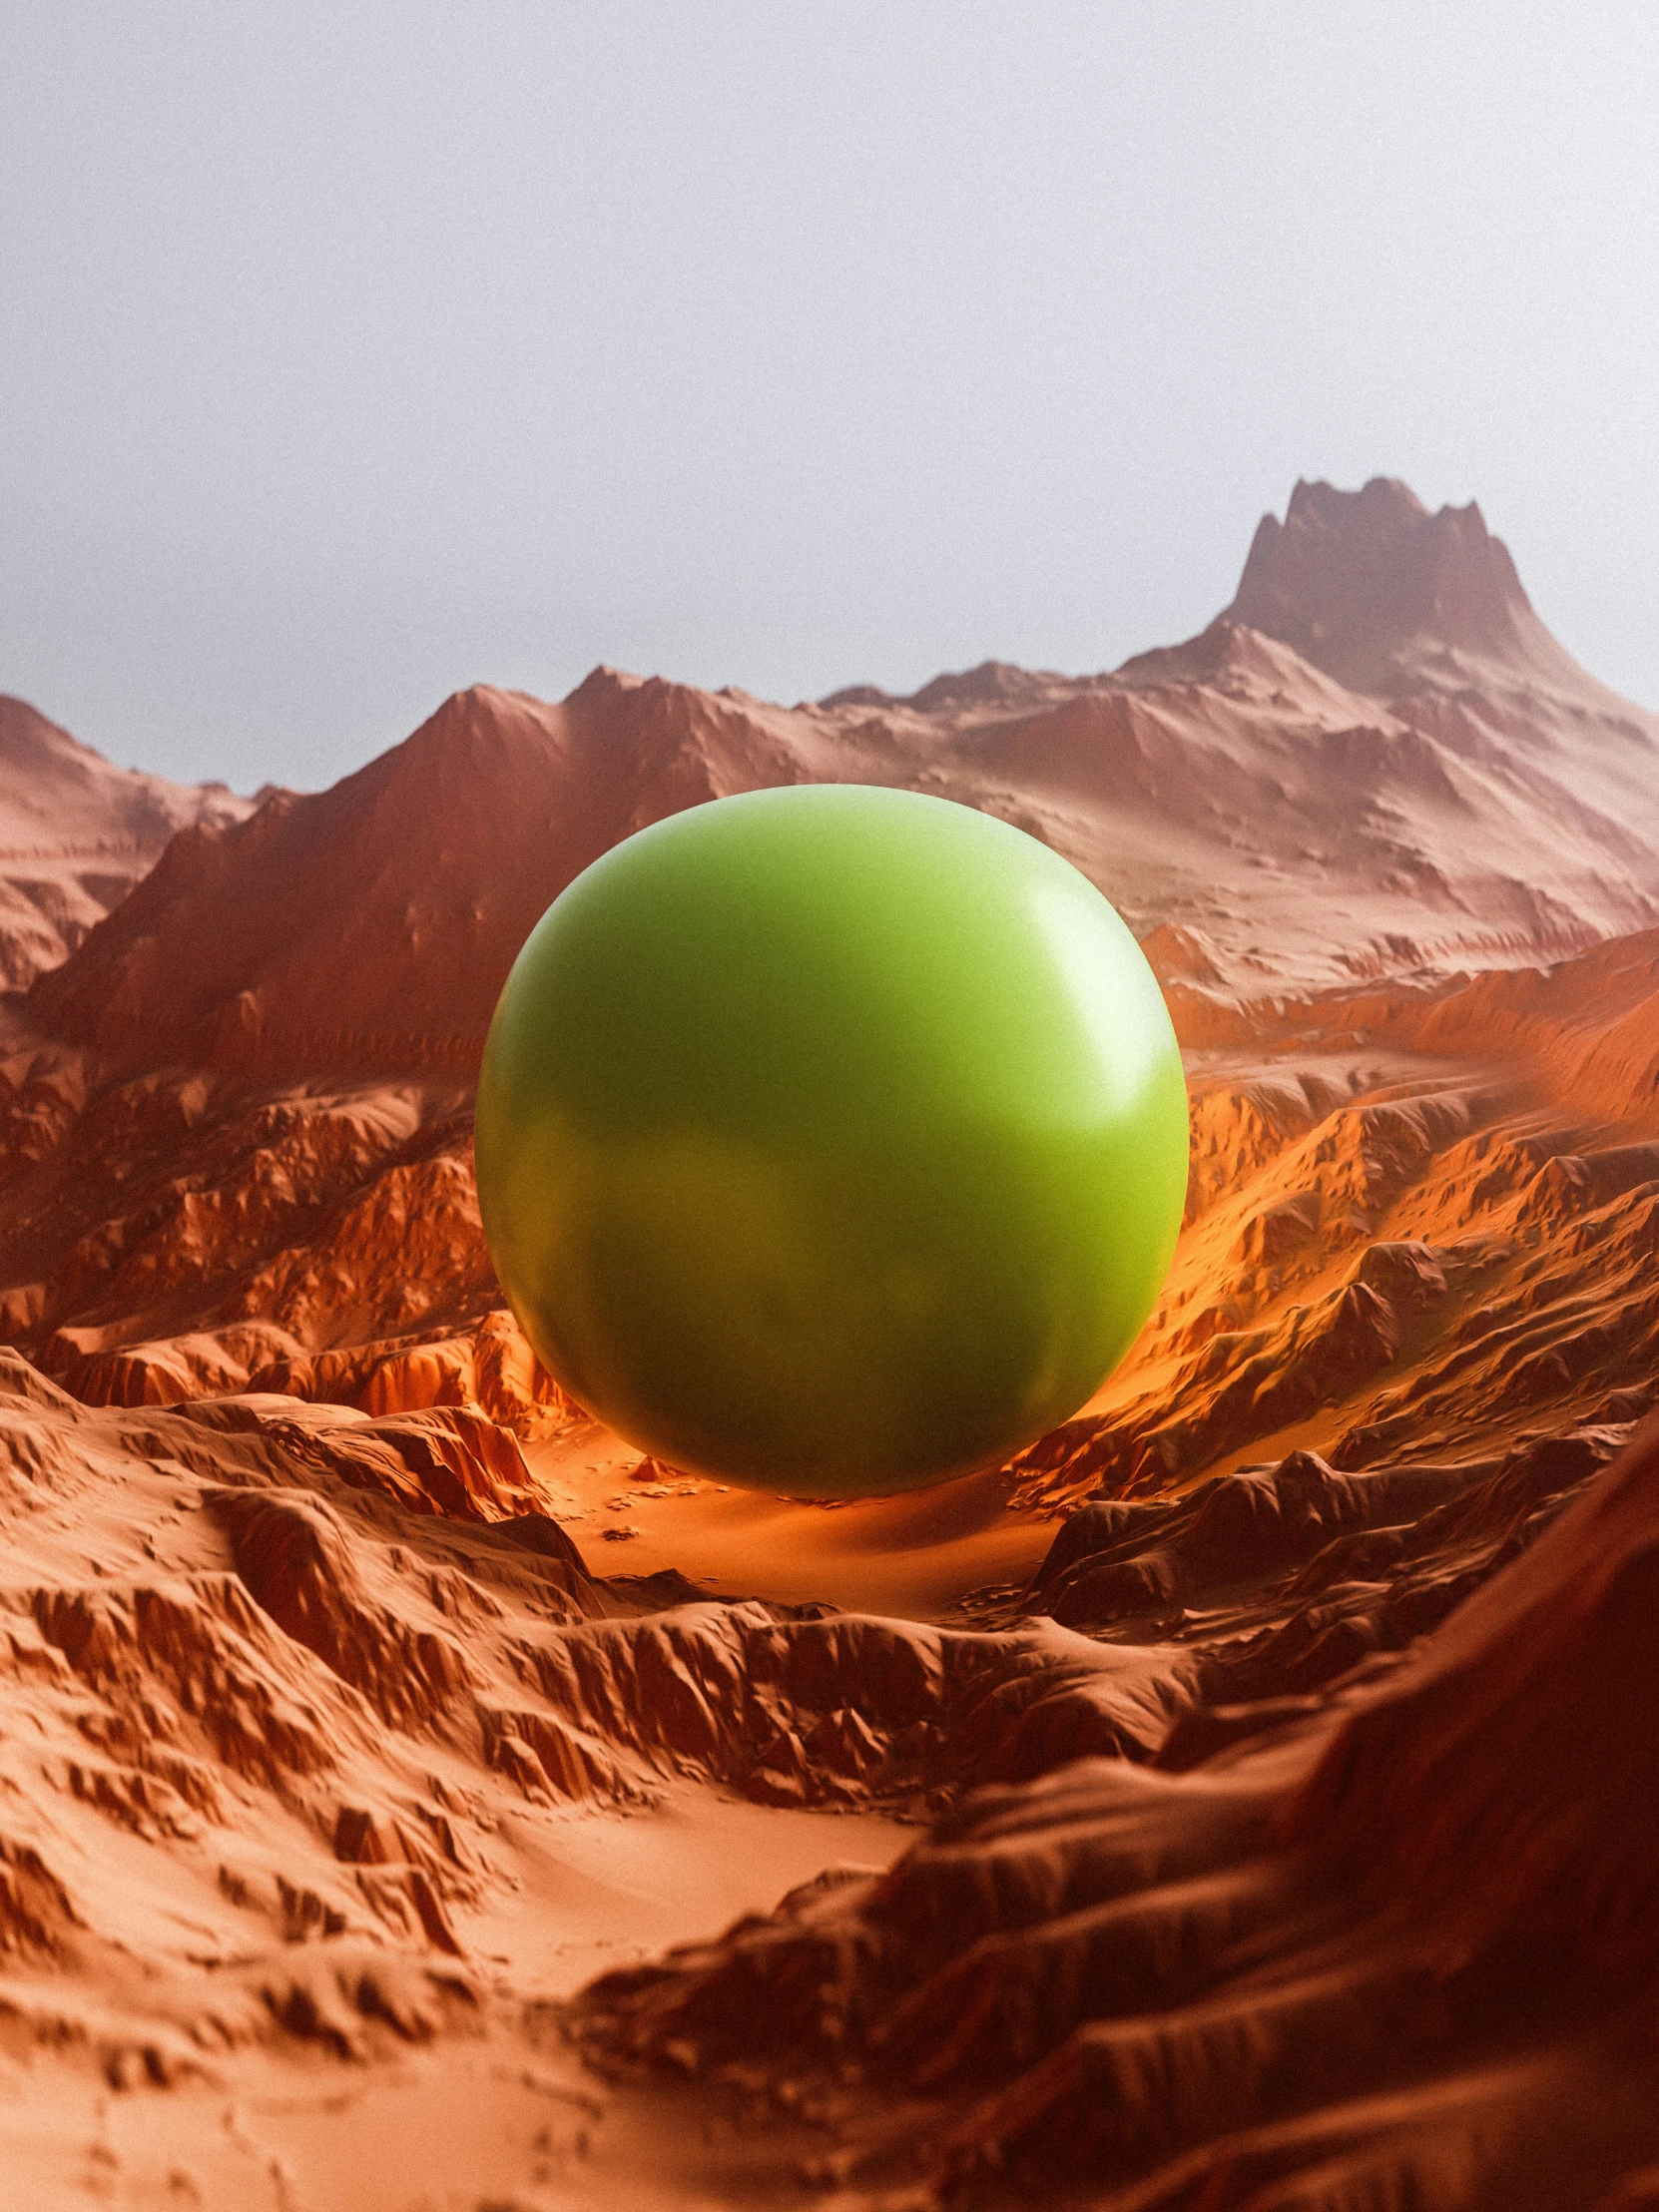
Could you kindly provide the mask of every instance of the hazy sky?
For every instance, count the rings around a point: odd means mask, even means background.
[[[322,784],[408,732],[452,689],[483,679],[560,697],[597,661],[793,700],[860,679],[900,689],[989,655],[1077,672],[1192,633],[1230,597],[1255,523],[1301,476],[1402,475],[1430,504],[1478,498],[1549,626],[1602,679],[1659,705],[1659,4],[1394,1],[798,5],[240,0],[0,1],[0,682],[120,761],[236,783]]]

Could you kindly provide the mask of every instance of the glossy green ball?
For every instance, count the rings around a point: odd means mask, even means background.
[[[1176,1042],[1157,982],[1123,921],[1078,871],[1024,832],[966,807],[886,788],[815,786],[760,792],[697,807],[638,832],[594,863],[557,898],[527,940],[504,987],[484,1050],[475,1146],[484,1227],[503,1290],[538,1356],[563,1386],[629,1442],[675,1466],[768,1490],[823,1497],[903,1491],[1001,1461],[1078,1409],[1136,1337],[1165,1278],[1183,1212],[1188,1156],[1187,1098]]]

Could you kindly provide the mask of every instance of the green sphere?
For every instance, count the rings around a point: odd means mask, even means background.
[[[505,984],[486,1043],[475,1114],[478,1181],[485,1235],[511,1308],[548,1371],[577,1400],[631,1443],[677,1467],[770,1491],[825,1497],[904,1491],[1000,1462],[1079,1408],[1137,1336],[1166,1275],[1183,1212],[1188,1162],[1187,1094],[1173,1029],[1156,980],[1120,916],[1080,873],[1033,837],[971,809],[907,791],[810,785],[708,803],[643,830],[596,861],[561,893],[529,936]]]

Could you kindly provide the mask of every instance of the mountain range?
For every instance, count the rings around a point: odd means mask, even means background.
[[[1233,602],[1197,637],[1086,678],[984,664],[899,698],[863,684],[794,708],[599,669],[559,705],[478,686],[330,791],[240,799],[122,774],[16,705],[1,713],[10,990],[0,1016],[0,2197],[282,2212],[827,2203],[840,2212],[1006,2212],[1031,2201],[1135,2212],[1645,2212],[1659,2205],[1653,1813],[1659,1789],[1659,719],[1606,692],[1551,639],[1475,507],[1432,512],[1382,478],[1353,493],[1305,483],[1257,532]],[[1015,821],[1075,860],[1125,911],[1163,982],[1188,1064],[1192,1176],[1176,1260],[1139,1342],[1086,1406],[1013,1460],[922,1493],[829,1505],[738,1490],[641,1456],[543,1374],[500,1297],[480,1225],[471,1156],[472,1073],[496,991],[526,929],[576,871],[636,827],[735,790],[849,778],[943,794]]]
[[[46,1027],[128,1060],[165,1055],[259,1069],[474,1067],[500,982],[532,922],[572,876],[622,835],[675,811],[736,792],[807,781],[867,782],[930,792],[997,814],[1052,844],[1114,899],[1202,1035],[1207,1007],[1364,976],[1551,957],[1659,920],[1659,720],[1600,687],[1552,640],[1475,507],[1428,514],[1402,484],[1377,478],[1356,494],[1299,484],[1284,522],[1263,520],[1231,607],[1186,644],[1141,655],[1111,674],[1072,679],[987,664],[899,699],[862,686],[793,709],[600,668],[558,706],[484,686],[454,695],[410,738],[320,795],[275,794],[245,819],[204,810],[122,907],[34,988],[31,1011]]]

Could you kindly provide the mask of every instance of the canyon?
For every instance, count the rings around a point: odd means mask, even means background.
[[[405,742],[320,795],[139,787],[11,704],[6,839],[59,871],[128,836],[130,857],[15,940],[0,1015],[0,2169],[17,2201],[309,2207],[1066,2204],[1211,2212],[1378,2207],[1628,2212],[1659,2201],[1651,2011],[1659,1355],[1659,718],[1605,691],[1549,636],[1485,521],[1379,478],[1355,494],[1304,483],[1255,536],[1234,602],[1194,639],[1081,679],[988,663],[899,699],[864,684],[795,708],[599,669],[558,706],[485,687],[455,695]],[[1128,919],[1163,985],[1188,1065],[1193,1151],[1185,1228],[1165,1293],[1131,1355],[1084,1408],[1009,1464],[913,1495],[830,1506],[737,1490],[640,1457],[541,1373],[494,1285],[471,1177],[471,1087],[493,1000],[528,927],[580,868],[638,827],[735,792],[822,779],[920,789],[1000,815],[1082,867]]]

